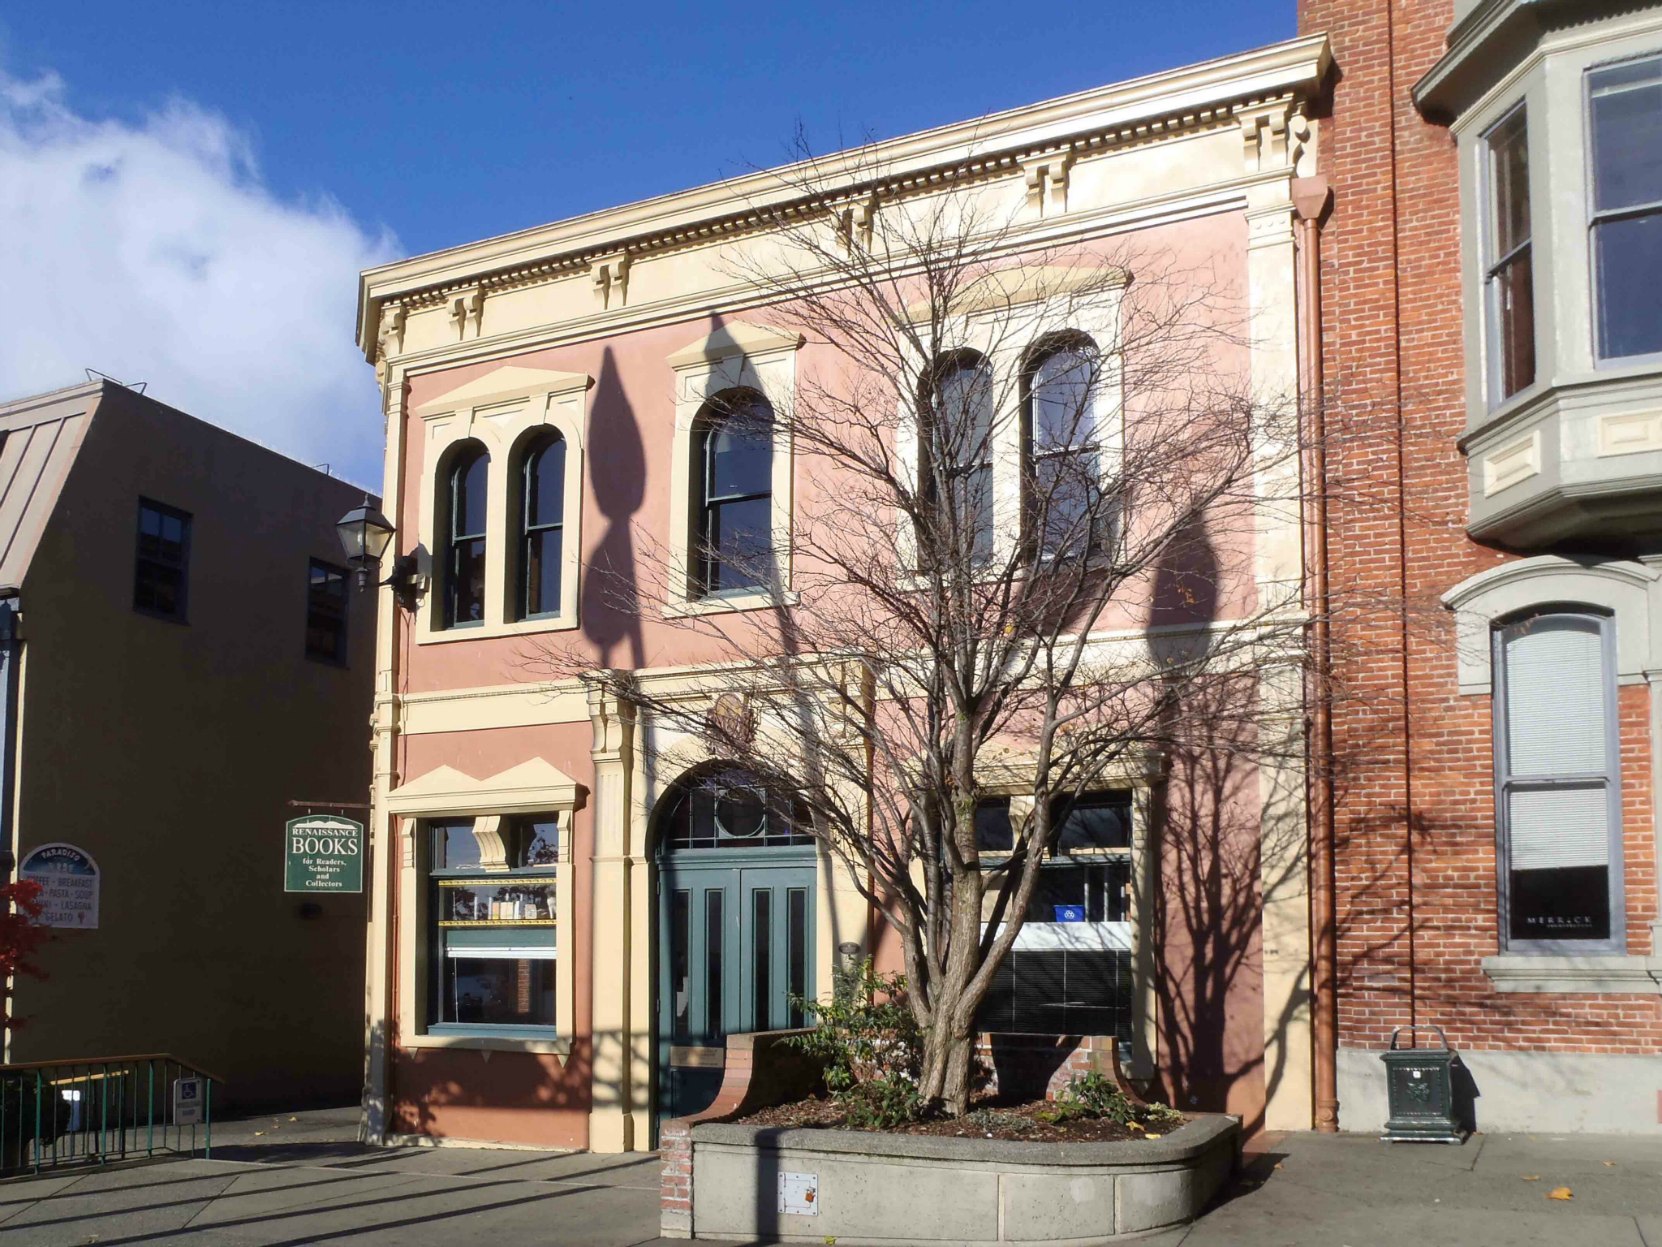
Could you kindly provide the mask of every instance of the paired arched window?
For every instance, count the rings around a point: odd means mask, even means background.
[[[695,422],[695,537],[693,589],[698,597],[767,586],[774,578],[772,482],[773,468],[773,411],[765,399],[752,391],[736,391],[711,399]]]
[[[489,456],[481,444],[472,441],[463,443],[453,455],[444,479],[445,485],[442,615],[443,627],[466,626],[484,621],[485,605]]]
[[[1494,634],[1497,812],[1502,842],[1501,895],[1506,946],[1550,950],[1562,943],[1570,951],[1618,941],[1621,933],[1620,810],[1613,619],[1584,609],[1561,608],[1530,614],[1497,627]]]
[[[1049,337],[1033,352],[1023,375],[1023,438],[1025,450],[1024,495],[1025,540],[1040,557],[1087,553],[1103,538],[1108,519],[1102,487],[1096,404],[1101,363],[1096,345],[1085,334],[1070,332]]]
[[[518,619],[532,619],[557,615],[561,609],[565,489],[566,443],[559,433],[549,429],[528,444],[520,460],[515,609]]]
[[[928,380],[919,470],[922,495],[934,516],[936,557],[949,562],[966,555],[974,563],[987,562],[993,554],[993,459],[994,389],[992,373],[985,359],[976,351],[960,350],[938,357]]]

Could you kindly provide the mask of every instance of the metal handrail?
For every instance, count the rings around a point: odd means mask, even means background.
[[[39,1070],[65,1066],[110,1065],[160,1061],[172,1063],[189,1072],[223,1085],[227,1083],[226,1079],[207,1070],[193,1062],[168,1053],[146,1053],[148,1054],[65,1058],[38,1062],[6,1063],[0,1064],[0,1074],[13,1071]]]
[[[196,1154],[200,1125],[202,1156],[211,1158],[212,1094],[214,1084],[226,1081],[190,1061],[165,1053],[73,1059],[69,1058],[0,1065],[0,1174],[11,1175],[69,1165],[99,1165],[139,1157]],[[200,1105],[173,1102],[177,1079],[197,1078],[204,1082]]]

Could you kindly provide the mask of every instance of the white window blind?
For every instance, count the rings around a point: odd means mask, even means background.
[[[1555,775],[1600,775],[1608,771],[1606,685],[1602,636],[1597,620],[1574,616],[1552,616],[1530,621],[1509,630],[1504,646],[1508,769],[1513,779]]]
[[[1504,921],[1509,947],[1540,951],[1620,944],[1620,826],[1618,760],[1614,726],[1616,685],[1611,646],[1613,621],[1598,615],[1566,611],[1535,616],[1506,625],[1496,634],[1497,809],[1502,835]]]
[[[1522,871],[1608,865],[1609,858],[1608,795],[1604,784],[1584,786],[1513,790],[1509,795],[1510,867]]]

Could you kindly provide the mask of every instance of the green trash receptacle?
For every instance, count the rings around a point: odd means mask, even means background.
[[[1456,1103],[1455,1082],[1459,1056],[1450,1047],[1440,1026],[1428,1026],[1438,1034],[1440,1047],[1417,1047],[1416,1027],[1394,1029],[1389,1050],[1380,1055],[1386,1069],[1389,1114],[1384,1141],[1416,1141],[1463,1144],[1467,1132]],[[1406,1028],[1415,1047],[1399,1048],[1398,1038]]]

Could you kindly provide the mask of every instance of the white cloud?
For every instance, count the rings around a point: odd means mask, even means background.
[[[88,366],[126,381],[147,380],[150,395],[308,463],[331,463],[336,474],[376,486],[381,476],[381,430],[374,378],[352,341],[356,274],[397,254],[396,239],[364,229],[333,201],[284,202],[263,183],[248,140],[221,116],[179,101],[132,122],[91,119],[75,114],[56,75],[24,81],[0,72],[0,399],[80,382]]]

